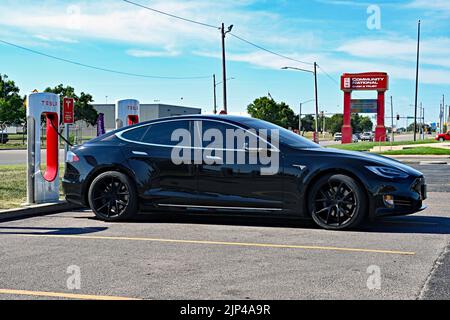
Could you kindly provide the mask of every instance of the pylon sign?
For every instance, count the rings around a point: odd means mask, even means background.
[[[120,100],[116,102],[115,117],[116,129],[117,129],[139,123],[140,119],[140,104],[138,100],[130,99]]]
[[[59,200],[59,137],[58,132],[60,113],[60,96],[50,93],[32,93],[27,98],[27,124],[28,128],[27,133],[28,150],[27,155],[27,200],[28,204],[37,203],[55,202]],[[42,162],[41,155],[41,131],[40,129],[42,116],[46,123],[46,158],[45,163]]]
[[[375,141],[386,141],[386,130],[384,122],[385,112],[385,93],[389,88],[389,78],[387,73],[377,72],[370,72],[366,73],[351,74],[347,73],[342,75],[341,80],[341,90],[344,91],[344,121],[342,131],[342,143],[344,144],[352,142],[352,135],[353,133],[351,125],[352,101],[351,96],[353,90],[377,91],[378,95],[376,102],[377,124],[375,132]],[[375,100],[368,100],[364,102],[359,101],[359,105],[364,105],[360,109],[365,112],[375,111],[375,108],[371,108],[370,105]],[[353,106],[355,107],[358,101],[353,100]]]

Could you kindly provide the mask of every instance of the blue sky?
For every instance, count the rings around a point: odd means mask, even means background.
[[[119,0],[75,1],[60,1],[0,0],[0,39],[63,58],[101,67],[135,73],[174,77],[211,76],[211,78],[192,80],[160,80],[123,76],[88,69],[56,61],[0,44],[0,73],[7,74],[20,86],[23,94],[61,83],[73,86],[78,90],[91,93],[98,103],[124,98],[137,98],[143,103],[172,103],[202,107],[205,112],[212,112],[212,73],[221,78],[220,34],[217,30],[191,24],[136,7]],[[390,95],[394,96],[394,110],[404,116],[413,114],[415,65],[415,45],[418,19],[422,19],[422,56],[419,97],[426,109],[426,121],[436,121],[442,94],[446,94],[450,103],[450,0],[427,0],[381,1],[375,2],[336,0],[236,0],[218,1],[196,0],[134,0],[144,5],[214,25],[223,22],[234,25],[233,33],[272,50],[305,62],[316,62],[337,81],[343,72],[385,71],[391,75]],[[310,65],[298,63],[275,56],[248,45],[232,37],[227,37],[228,75],[236,79],[229,82],[229,110],[234,113],[244,112],[247,105],[257,97],[267,95],[268,90],[277,101],[285,101],[298,112],[298,102],[314,98],[312,74],[279,70],[285,66],[310,68]],[[319,90],[320,108],[329,112],[342,112],[342,94],[337,84],[321,73],[319,77]],[[380,9],[380,28],[368,28],[367,22],[374,11],[366,12],[372,4]],[[373,98],[375,93],[355,93],[356,98]],[[313,112],[313,103],[304,106],[304,112]],[[219,87],[218,102],[222,104],[222,95]]]

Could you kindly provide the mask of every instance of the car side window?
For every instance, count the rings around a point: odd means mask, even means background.
[[[176,130],[181,129],[185,130],[189,132],[190,128],[190,122],[187,120],[182,120],[178,121],[170,121],[158,123],[150,125],[148,130],[142,140],[142,142],[150,144],[160,145],[167,146],[175,146],[179,144],[179,141],[172,141],[172,135]]]
[[[123,138],[128,140],[137,142],[141,142],[143,138],[150,126],[145,126],[141,127],[124,132],[122,135]]]
[[[202,137],[209,141],[203,141],[203,146],[204,148],[208,147],[211,143],[217,143],[221,145],[224,149],[228,146],[226,144],[227,130],[233,130],[233,133],[238,128],[232,125],[221,122],[211,121],[202,121]],[[219,131],[223,141],[216,141],[216,133],[219,133]],[[242,145],[238,148],[234,144],[233,149],[241,149]],[[196,130],[199,127],[195,126]]]

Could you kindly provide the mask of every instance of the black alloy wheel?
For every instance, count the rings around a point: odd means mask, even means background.
[[[127,176],[119,172],[105,172],[94,179],[90,187],[88,198],[90,207],[98,218],[105,221],[116,221],[125,220],[130,218],[137,213],[138,207],[137,194],[133,184]]]
[[[309,210],[314,221],[322,228],[332,230],[342,230],[356,227],[362,222],[366,215],[367,209],[367,203],[366,196],[361,186],[351,177],[344,175],[328,175],[319,179],[312,189],[309,195]]]

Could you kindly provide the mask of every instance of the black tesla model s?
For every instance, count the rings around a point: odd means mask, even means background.
[[[192,212],[241,214],[313,219],[321,228],[336,230],[354,228],[367,218],[373,219],[380,216],[413,214],[424,209],[422,202],[426,197],[426,187],[423,174],[397,161],[373,154],[341,151],[336,149],[323,148],[287,130],[267,122],[251,118],[230,116],[181,116],[142,123],[114,131],[68,151],[66,171],[62,181],[67,201],[91,207],[98,218],[107,221],[119,221],[129,219],[139,212]]]

